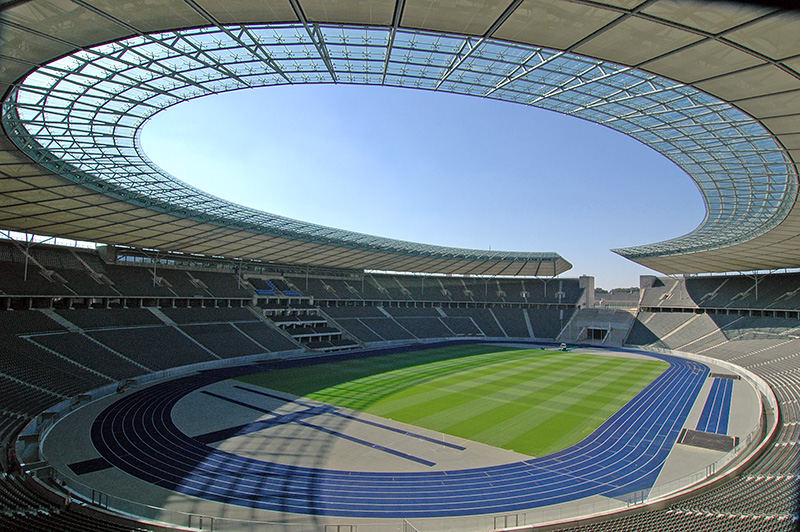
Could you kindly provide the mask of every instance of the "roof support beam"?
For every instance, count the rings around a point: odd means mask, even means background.
[[[392,52],[395,36],[400,23],[405,5],[405,0],[396,0],[392,23],[389,33],[386,52],[384,60],[382,76],[382,83],[385,83],[389,64]]]
[[[183,0],[189,5],[211,24],[216,26],[222,30],[227,36],[260,60],[271,69],[278,74],[288,82],[291,83],[290,79],[270,56],[262,49],[256,45],[256,47],[250,45],[238,37],[206,10],[199,5],[193,0]],[[254,44],[257,40],[245,28],[243,31]]]
[[[466,59],[470,57],[486,40],[490,38],[499,27],[506,21],[522,2],[524,0],[514,0],[495,21],[479,39],[473,43],[472,37],[467,37],[458,52],[445,72],[435,86],[435,90],[438,90],[442,84],[448,79],[450,75],[460,67]]]
[[[309,23],[298,0],[289,0],[290,3],[298,19],[304,27],[315,47],[320,57],[326,66],[333,81],[337,83],[337,76],[332,64],[330,58],[326,45],[318,24],[313,24]]]

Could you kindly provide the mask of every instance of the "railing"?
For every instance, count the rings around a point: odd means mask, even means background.
[[[292,514],[291,521],[278,518],[271,520],[252,520],[206,515],[198,513],[184,512],[145,504],[102,492],[70,477],[65,476],[56,470],[52,470],[52,479],[69,491],[75,499],[139,520],[186,529],[214,532],[236,531],[251,532],[277,531],[298,532],[310,531],[343,532],[373,531],[378,532],[419,532],[420,530],[404,519],[374,521],[360,518],[355,522],[347,522],[346,520],[325,518],[325,523],[317,516],[299,516]]]
[[[358,532],[359,527],[362,531],[389,532],[427,532],[456,530],[471,531],[482,531],[550,524],[609,514],[662,501],[690,491],[720,478],[721,473],[730,474],[765,446],[777,427],[777,416],[766,417],[772,423],[765,427],[765,417],[760,414],[755,424],[732,450],[701,469],[674,480],[658,484],[647,490],[638,490],[617,498],[599,496],[520,512],[449,518],[389,519],[378,521],[356,519],[351,522],[338,518],[292,515],[292,521],[270,520],[246,520],[185,512],[147,505],[100,491],[52,469],[52,477],[74,495],[88,503],[139,519],[144,519],[190,529],[222,532],[236,530],[248,531],[283,530],[290,532],[309,530],[324,530],[328,532]],[[734,371],[759,391],[759,411],[777,412],[777,399],[766,382],[751,372],[733,364],[704,356],[661,349],[651,350],[674,354]],[[185,369],[160,372],[159,379],[171,373],[185,373]],[[765,397],[768,404],[762,405],[761,396]],[[738,459],[740,463],[733,467],[729,467]]]
[[[401,519],[374,521],[358,519],[351,523],[334,523],[340,519],[292,516],[292,522],[277,520],[247,520],[184,512],[145,504],[102,492],[53,470],[53,478],[78,498],[97,506],[139,519],[143,519],[192,529],[219,532],[238,530],[246,531],[283,530],[290,532],[323,529],[327,532],[356,532],[361,531],[390,532],[427,532],[457,530],[480,531],[513,528],[559,522],[615,512],[648,504],[691,489],[722,471],[738,457],[760,439],[764,425],[761,420],[742,438],[736,447],[712,463],[699,470],[672,481],[659,484],[648,490],[637,490],[619,498],[593,497],[568,503],[534,509],[528,511],[479,516],[427,519]]]

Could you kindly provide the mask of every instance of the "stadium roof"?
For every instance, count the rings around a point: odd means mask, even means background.
[[[178,0],[171,2],[93,0],[10,2],[1,13],[0,80],[5,86],[0,162],[0,225],[16,230],[141,247],[322,266],[450,273],[555,275],[571,266],[556,254],[477,251],[416,244],[323,227],[237,206],[188,186],[154,166],[139,149],[138,134],[143,123],[161,109],[201,95],[250,87],[302,83],[355,83],[410,87],[494,98],[550,109],[603,124],[636,138],[676,162],[698,185],[706,203],[706,218],[693,232],[669,241],[617,250],[620,254],[665,273],[747,270],[800,266],[800,217],[796,163],[800,148],[800,16],[766,7],[667,0],[344,1]]]

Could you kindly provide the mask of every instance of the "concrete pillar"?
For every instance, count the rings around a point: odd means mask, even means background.
[[[592,276],[586,276],[584,275],[579,277],[579,287],[584,288],[583,300],[578,302],[583,304],[584,308],[593,308],[595,304],[595,278]]]

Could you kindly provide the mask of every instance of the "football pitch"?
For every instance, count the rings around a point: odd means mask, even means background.
[[[669,364],[657,360],[470,344],[282,369],[240,377],[241,381],[410,424],[532,456],[541,456],[575,444],[588,435],[663,372]]]

